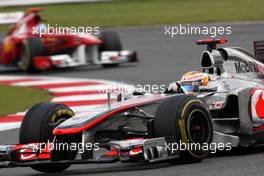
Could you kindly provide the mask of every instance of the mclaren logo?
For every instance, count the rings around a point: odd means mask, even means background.
[[[255,72],[259,72],[258,67],[254,64],[252,62],[246,61],[244,62],[236,62],[235,65],[236,73],[242,73]]]

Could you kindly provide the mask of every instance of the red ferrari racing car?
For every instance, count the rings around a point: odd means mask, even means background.
[[[116,66],[121,63],[128,62],[133,62],[137,61],[137,55],[135,51],[122,50],[122,45],[118,36],[115,32],[111,31],[100,32],[100,36],[96,36],[88,33],[68,33],[68,27],[58,33],[49,30],[45,24],[44,21],[38,12],[42,10],[41,8],[31,8],[23,17],[14,24],[7,34],[7,35],[0,44],[0,63],[6,66],[18,67],[25,71],[30,72],[53,68],[71,67],[92,64],[100,64],[104,66]],[[48,31],[45,34],[40,32],[44,30]]]

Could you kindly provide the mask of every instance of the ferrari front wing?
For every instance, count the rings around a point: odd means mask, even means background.
[[[124,50],[122,51],[104,51],[99,54],[100,55],[91,56],[93,57],[89,59],[85,58],[87,57],[85,53],[79,52],[75,55],[64,54],[47,56],[41,56],[33,58],[33,62],[35,67],[40,70],[44,70],[54,68],[58,68],[75,67],[87,65],[104,65],[119,64],[132,62],[136,62],[138,61],[137,52],[135,51]]]

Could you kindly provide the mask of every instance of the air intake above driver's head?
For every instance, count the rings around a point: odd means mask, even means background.
[[[260,41],[254,41],[254,54],[257,60],[263,63],[264,63],[264,40]]]

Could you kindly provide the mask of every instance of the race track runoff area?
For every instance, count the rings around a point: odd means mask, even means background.
[[[53,98],[49,101],[67,105],[75,112],[75,114],[95,109],[101,106],[107,105],[107,94],[101,89],[113,86],[124,86],[124,83],[120,84],[114,82],[96,79],[80,79],[68,78],[48,77],[26,76],[0,76],[0,84],[15,86],[29,87],[38,89],[42,89],[46,90],[51,93]],[[0,131],[8,130],[12,129],[19,128],[22,120],[26,111],[24,112],[19,112],[2,117],[0,117]],[[117,94],[113,93],[111,97],[112,100],[116,99]],[[126,86],[130,85],[125,85]]]

